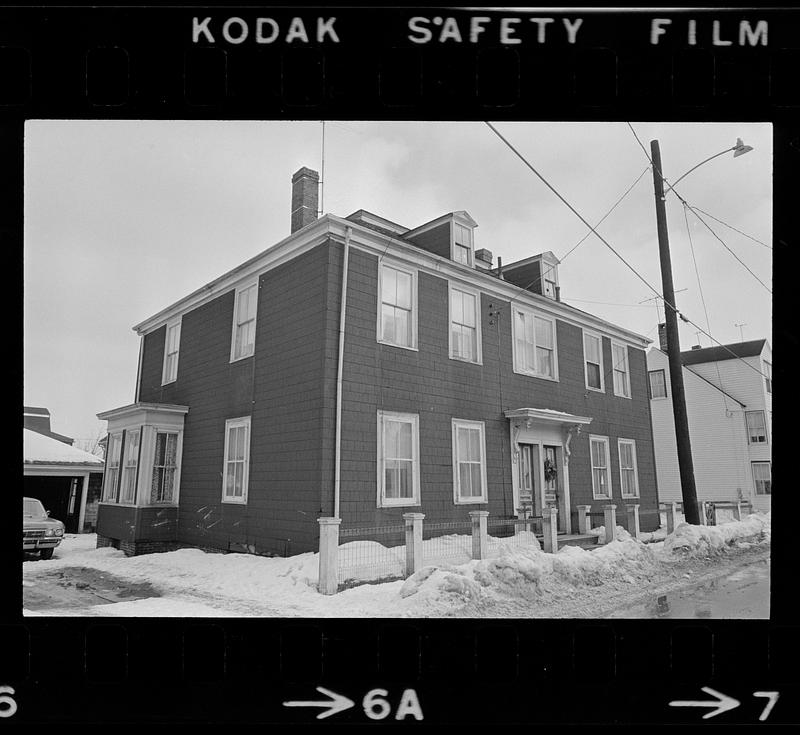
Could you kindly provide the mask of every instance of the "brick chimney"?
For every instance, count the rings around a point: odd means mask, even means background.
[[[659,347],[663,352],[667,352],[666,324],[661,322],[658,326]]]
[[[492,252],[484,248],[476,251],[475,254],[475,263],[477,269],[488,270],[492,267],[493,256]]]
[[[316,220],[318,216],[319,173],[303,166],[292,176],[291,226],[291,233],[295,232]]]

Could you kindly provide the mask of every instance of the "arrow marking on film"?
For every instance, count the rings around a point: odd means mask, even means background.
[[[703,719],[707,719],[740,706],[740,701],[715,690],[709,687],[702,687],[702,691],[717,698],[717,701],[670,701],[669,705],[675,707],[712,707],[716,709],[703,715]]]
[[[346,697],[322,687],[315,687],[318,692],[329,697],[329,700],[315,701],[291,701],[283,702],[283,705],[289,707],[320,707],[327,708],[327,710],[319,713],[315,719],[322,719],[338,713],[354,706],[354,701]]]

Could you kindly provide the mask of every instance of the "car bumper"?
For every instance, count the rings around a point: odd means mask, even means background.
[[[31,550],[35,550],[58,547],[62,539],[60,538],[44,538],[40,539],[23,539],[23,550],[27,551]]]

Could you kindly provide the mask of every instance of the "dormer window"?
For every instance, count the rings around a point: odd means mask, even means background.
[[[471,228],[465,226],[454,221],[453,226],[453,260],[466,265],[471,266],[473,262],[473,234]]]

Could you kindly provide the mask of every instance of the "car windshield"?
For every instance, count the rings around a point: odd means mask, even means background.
[[[46,517],[46,512],[40,501],[36,499],[24,498],[23,505],[23,517],[30,517],[35,518],[42,517]]]

